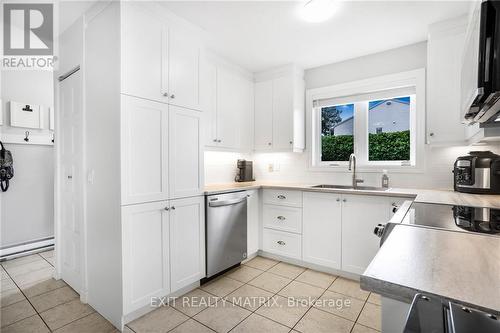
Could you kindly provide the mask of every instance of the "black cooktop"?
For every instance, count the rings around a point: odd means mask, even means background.
[[[468,232],[472,232],[488,234],[500,236],[500,209],[495,209],[476,207],[449,205],[441,204],[413,203],[410,207],[403,220],[402,223],[431,227],[455,231]]]

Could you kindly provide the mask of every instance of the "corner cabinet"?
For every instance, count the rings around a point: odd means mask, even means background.
[[[303,71],[297,70],[295,67],[287,67],[272,71],[256,74],[255,79],[255,135],[254,148],[258,151],[285,151],[302,152],[305,147],[305,124],[304,101],[305,89],[303,77]]]

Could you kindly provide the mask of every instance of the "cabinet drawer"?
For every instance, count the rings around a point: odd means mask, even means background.
[[[281,206],[265,204],[263,211],[263,223],[264,227],[292,232],[301,234],[302,230],[302,208]]]
[[[301,235],[299,235],[287,232],[279,231],[274,230],[265,228],[263,232],[263,250],[270,253],[287,257],[301,260],[302,256],[302,239]]]
[[[271,189],[267,189],[263,191],[263,202],[267,204],[273,204],[291,206],[298,207],[302,207],[302,191],[278,190]]]

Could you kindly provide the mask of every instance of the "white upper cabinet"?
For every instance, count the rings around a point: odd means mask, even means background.
[[[342,228],[342,215],[341,194],[333,194],[309,192],[303,192],[303,260],[312,263],[335,269],[341,269]]]
[[[466,24],[465,18],[461,18],[430,25],[427,46],[427,112],[426,142],[432,144],[461,143],[465,142],[465,126],[462,122],[461,91],[460,83],[461,73],[461,56],[463,52],[465,38]]]
[[[169,31],[169,43],[168,47],[169,61],[168,91],[170,104],[179,106],[199,110],[201,106],[200,101],[199,76],[200,74],[200,46],[196,39],[192,37],[190,38],[189,34],[177,28],[171,28]]]
[[[303,76],[303,72],[298,70],[292,66],[286,66],[286,67],[271,71],[256,74],[255,93],[255,139],[254,144],[255,150],[289,151],[302,152],[305,147],[305,127],[304,96],[305,92]]]
[[[273,80],[267,80],[269,81],[255,82],[255,150],[268,150],[272,149],[273,135]]]
[[[122,180],[122,204],[130,204],[143,202],[164,200],[168,198],[168,134],[169,128],[168,124],[169,114],[168,105],[148,100],[125,95],[121,96],[122,105],[121,120],[121,148],[122,170],[121,174]]]
[[[168,132],[169,140],[169,198],[179,198],[198,195],[202,194],[204,184],[203,179],[203,153],[201,145],[202,135],[202,123],[201,119],[202,115],[201,112],[169,105],[169,128]]]
[[[251,150],[253,146],[253,103],[254,95],[253,82],[249,76],[242,73],[228,65],[214,59],[203,59],[201,63],[201,104],[205,113],[204,117],[205,121],[205,145],[209,147],[215,147],[230,150]]]
[[[198,110],[201,108],[199,83],[201,43],[199,39],[189,32],[155,11],[153,7],[143,3],[123,2],[122,6],[123,10],[122,27],[122,93],[170,104]]]
[[[123,13],[122,20],[122,92],[130,95],[161,102],[167,102],[168,80],[168,29],[165,23],[157,16],[149,12],[147,8],[136,3],[130,2],[122,2]]]
[[[172,200],[169,203],[170,221],[170,243],[171,253],[170,257],[171,277],[171,292],[175,292],[196,282],[205,276],[205,235],[204,196]]]

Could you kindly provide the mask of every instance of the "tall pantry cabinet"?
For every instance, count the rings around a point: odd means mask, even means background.
[[[87,191],[86,196],[86,230],[88,302],[120,329],[126,323],[153,309],[150,305],[153,298],[182,293],[194,288],[205,274],[204,241],[204,220],[202,126],[199,80],[200,57],[203,51],[201,34],[193,27],[168,12],[159,4],[140,2],[99,2],[85,14],[84,71]]]

